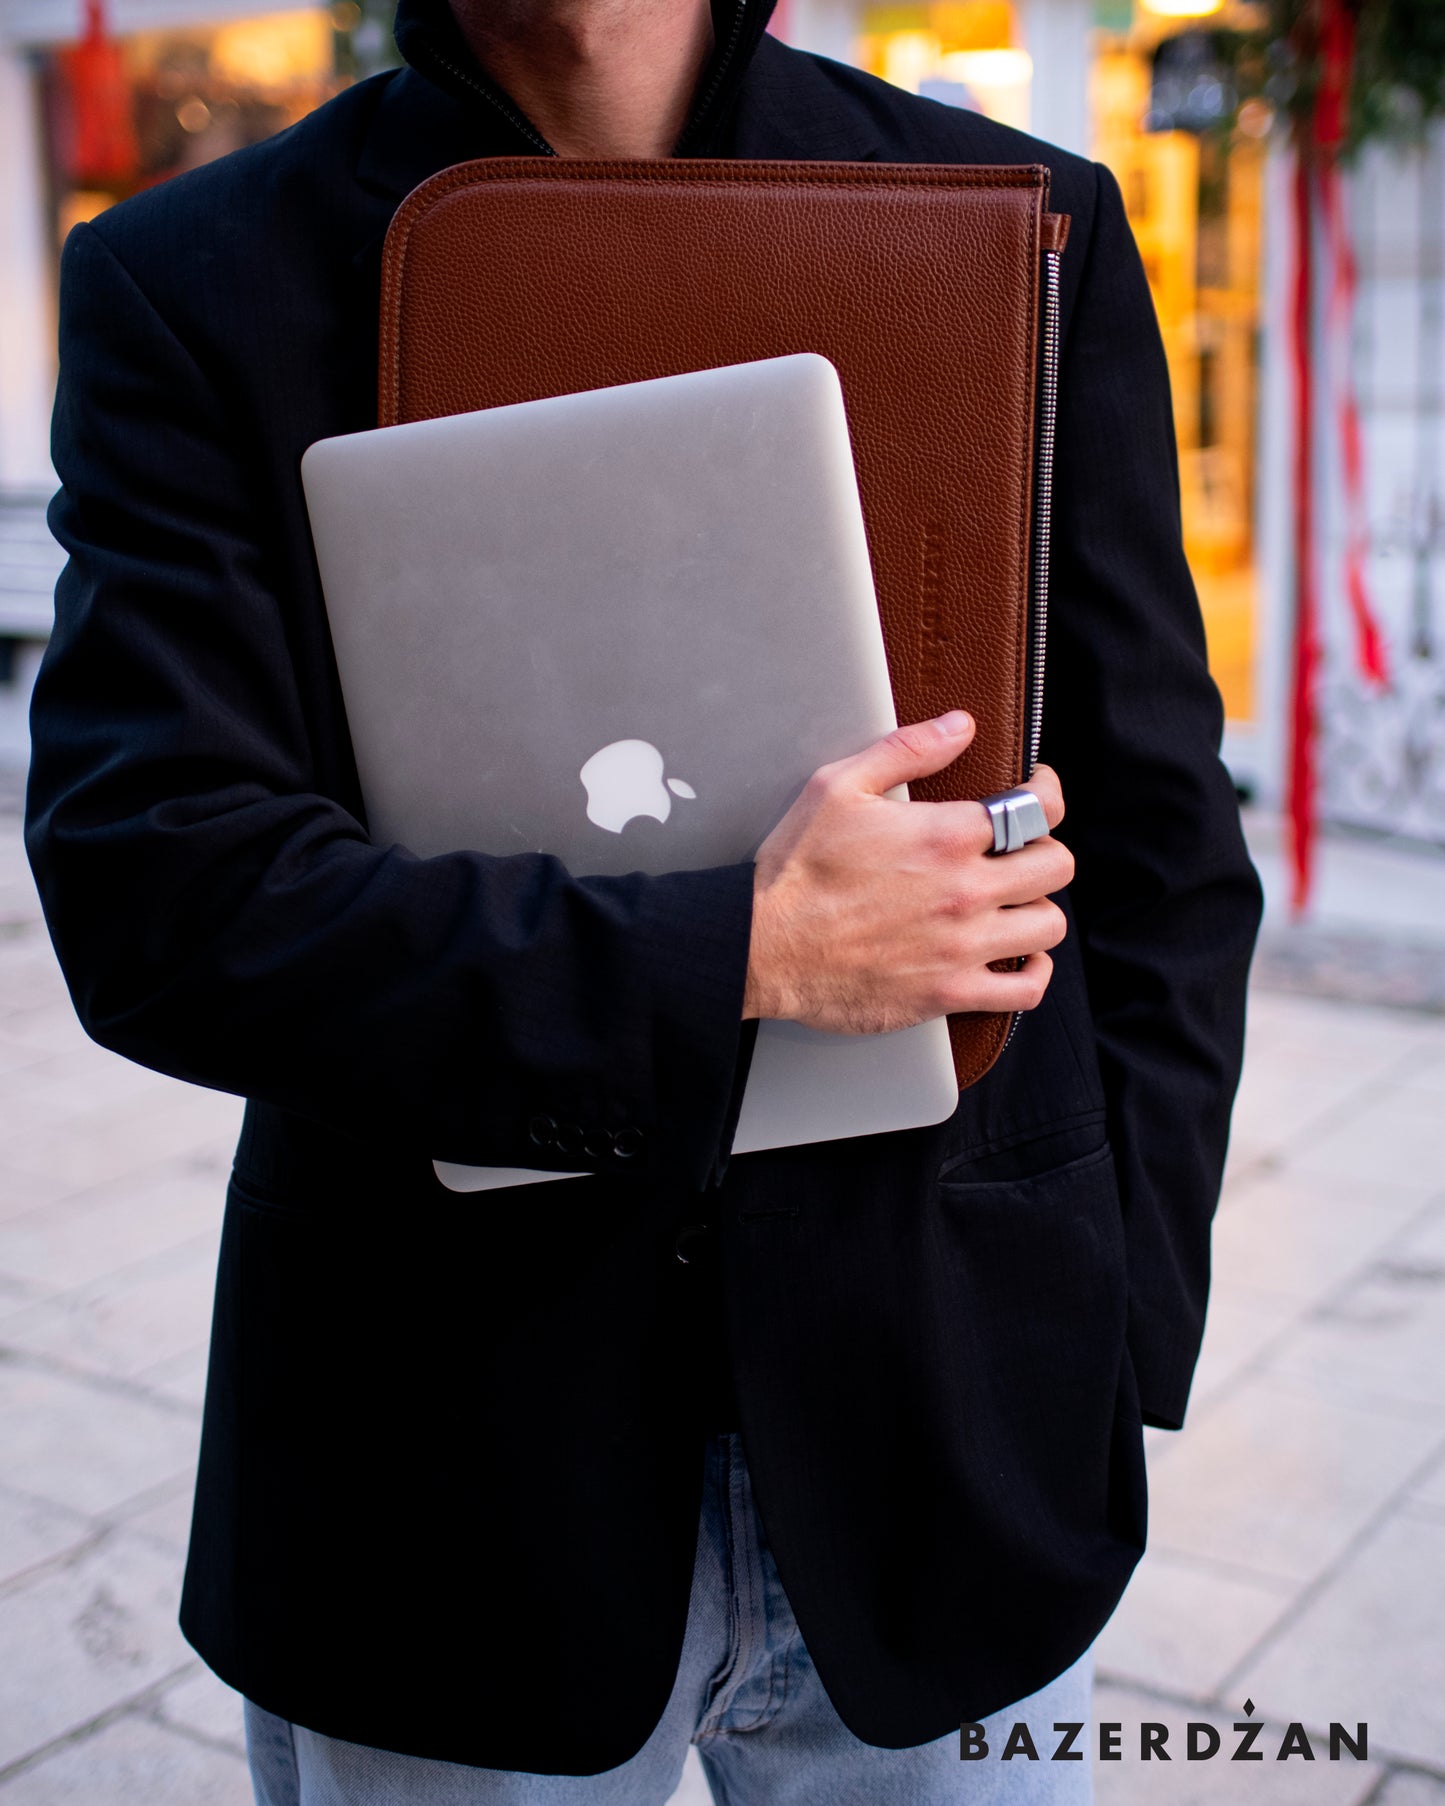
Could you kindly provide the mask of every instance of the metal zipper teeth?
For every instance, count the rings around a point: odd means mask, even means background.
[[[496,110],[543,155],[555,157],[557,152],[530,124],[521,114],[507,104],[499,94],[445,57],[442,53],[432,50],[432,57],[436,64],[447,71],[452,77],[485,100]]]
[[[1060,339],[1060,252],[1045,251],[1045,285],[1041,364],[1041,392],[1035,502],[1033,576],[1030,591],[1029,695],[1026,758],[1022,778],[1026,783],[1037,765],[1042,731],[1044,675],[1047,635],[1050,537]],[[1006,1052],[1017,1031],[1021,1014],[1015,1011],[1000,1056]]]
[[[443,54],[433,50],[433,60],[456,80],[485,100],[543,155],[557,157],[557,152],[521,114],[507,104],[498,93],[452,62]],[[747,0],[739,0],[726,48],[706,93],[695,109],[678,145],[679,151],[702,122],[734,57],[747,8]]]
[[[747,9],[748,0],[738,0],[727,42],[707,89],[695,107],[673,151],[674,156],[681,154],[690,140],[696,136],[697,131],[706,121],[706,115],[734,58]]]
[[[1026,764],[1021,778],[1026,783],[1038,761],[1043,719],[1044,670],[1048,622],[1050,545],[1056,413],[1060,347],[1060,252],[1045,251],[1045,293],[1042,350],[1042,388],[1039,426],[1034,533],[1034,580],[1032,584],[1029,661],[1031,685]]]

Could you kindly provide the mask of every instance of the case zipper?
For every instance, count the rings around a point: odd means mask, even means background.
[[[1042,730],[1044,670],[1047,643],[1049,567],[1054,453],[1060,345],[1061,302],[1060,298],[1061,252],[1051,250],[1043,252],[1044,282],[1039,408],[1035,484],[1034,538],[1029,602],[1026,737],[1021,782],[1027,782],[1037,764]],[[999,1058],[1006,1052],[1017,1031],[1020,1017],[1015,1011]]]
[[[1030,602],[1028,669],[1027,743],[1021,781],[1026,783],[1038,761],[1042,725],[1044,678],[1049,602],[1049,568],[1055,431],[1060,348],[1060,251],[1044,251],[1044,294],[1041,355],[1041,386],[1036,463],[1034,549]]]

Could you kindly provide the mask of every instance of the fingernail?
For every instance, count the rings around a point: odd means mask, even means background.
[[[953,710],[936,719],[936,724],[942,734],[949,737],[959,737],[968,731],[972,725],[972,719],[968,713],[960,710]]]

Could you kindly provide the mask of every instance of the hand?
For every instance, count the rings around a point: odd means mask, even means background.
[[[954,1012],[1029,1010],[1041,1001],[1053,968],[1047,950],[1065,937],[1066,917],[1048,897],[1071,882],[1074,866],[1070,851],[1050,836],[1002,857],[990,856],[994,836],[987,813],[978,803],[892,800],[884,792],[947,767],[973,739],[974,722],[955,711],[930,722],[901,727],[857,755],[820,768],[758,851],[744,1016],[789,1019],[834,1032],[872,1033],[898,1029]],[[1029,780],[1053,829],[1064,816],[1057,774],[1040,765]],[[1023,959],[1017,970],[992,971],[993,962]]]

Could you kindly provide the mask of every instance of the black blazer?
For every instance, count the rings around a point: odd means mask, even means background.
[[[706,1428],[722,1421],[717,1369],[725,1366],[778,1567],[831,1699],[858,1737],[892,1747],[928,1740],[1030,1693],[1079,1655],[1111,1612],[1145,1539],[1140,1422],[1180,1423],[1196,1353],[1259,895],[1217,749],[1221,718],[1181,544],[1167,375],[1146,284],[1112,177],[1077,157],[765,39],[748,0],[681,150],[758,157],[1051,164],[1054,206],[1069,214],[1044,755],[1061,771],[1079,869],[1052,989],[999,1063],[941,1128],[727,1160],[729,1125],[748,1050],[738,1027],[749,931],[751,868],[579,882],[548,857],[416,856],[368,839],[307,529],[297,463],[311,441],[373,424],[379,251],[395,205],[423,177],[466,157],[547,147],[481,79],[439,0],[406,0],[399,35],[413,67],[360,84],[279,137],[141,195],[72,233],[63,260],[54,529],[70,555],[34,703],[27,841],[56,948],[87,1031],[133,1060],[250,1099],[226,1212],[183,1628],[219,1674],[269,1710],[341,1738],[471,1764],[582,1774],[620,1764],[644,1743],[668,1696],[685,1623]],[[538,1117],[589,1137],[588,1179],[471,1197],[439,1187],[430,1160],[577,1167],[579,1154],[537,1145]],[[675,1259],[679,1227],[711,1224],[712,1262]]]

